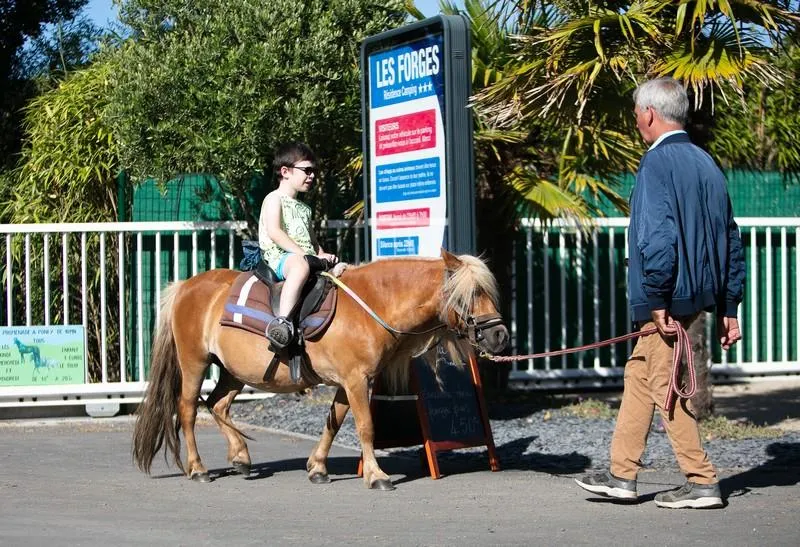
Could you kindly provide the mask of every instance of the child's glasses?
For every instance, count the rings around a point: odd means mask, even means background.
[[[313,166],[309,166],[307,167],[291,165],[290,168],[293,168],[298,169],[304,172],[306,176],[310,176],[312,175],[316,176],[318,174],[318,170],[317,168]]]

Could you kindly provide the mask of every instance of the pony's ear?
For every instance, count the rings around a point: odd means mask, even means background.
[[[445,263],[446,269],[453,271],[457,269],[461,266],[462,262],[458,258],[458,257],[442,248],[441,251],[441,256]]]

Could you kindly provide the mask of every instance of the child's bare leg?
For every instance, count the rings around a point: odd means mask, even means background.
[[[286,258],[283,269],[285,280],[281,295],[278,315],[282,317],[287,317],[291,312],[297,303],[303,286],[308,278],[310,270],[307,261],[300,255],[294,254]]]
[[[278,317],[269,324],[267,330],[267,336],[273,345],[273,350],[280,350],[290,345],[294,337],[294,328],[291,320],[287,319],[295,307],[299,299],[302,288],[309,275],[310,270],[308,264],[302,255],[290,255],[285,260],[283,267],[283,274],[285,279],[280,299]]]

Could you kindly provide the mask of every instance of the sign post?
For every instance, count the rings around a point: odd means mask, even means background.
[[[464,16],[438,16],[367,38],[361,50],[365,215],[369,237],[365,238],[365,254],[375,259],[408,256],[440,257],[442,247],[457,254],[475,254],[475,205],[473,123],[468,101],[471,93],[471,63],[469,22]],[[440,478],[437,451],[485,445],[488,449],[491,470],[499,469],[475,357],[471,353],[468,366],[457,368],[438,347],[440,385],[423,359],[410,362],[413,394],[385,394],[380,377],[374,380],[370,405],[375,427],[375,448],[423,445],[432,479]]]

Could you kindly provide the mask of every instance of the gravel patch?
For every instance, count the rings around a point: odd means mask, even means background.
[[[575,396],[568,397],[531,393],[513,393],[500,400],[488,400],[491,427],[501,469],[520,469],[564,473],[580,473],[587,469],[607,469],[609,464],[609,450],[615,419],[580,418],[565,414],[560,409],[575,400]],[[320,386],[308,394],[279,394],[260,400],[236,403],[232,409],[233,419],[238,422],[317,437],[321,433],[335,389]],[[712,461],[719,471],[749,469],[774,470],[800,467],[800,432],[791,431],[778,438],[730,440],[714,439],[703,443]],[[655,425],[651,432],[643,459],[646,468],[655,468],[665,471],[678,469],[672,450],[666,435]],[[442,452],[438,455],[441,462],[447,461],[476,466],[485,466],[485,447]],[[352,413],[349,413],[336,438],[336,444],[359,449]],[[418,458],[419,447],[387,449],[383,452]]]

